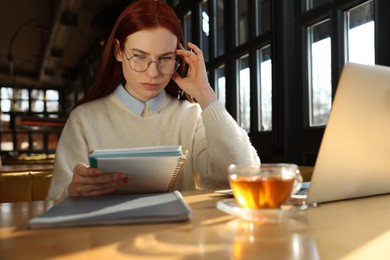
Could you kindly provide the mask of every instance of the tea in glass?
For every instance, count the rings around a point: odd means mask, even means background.
[[[292,194],[299,190],[302,183],[302,178],[298,169],[298,166],[294,164],[263,164],[259,166],[230,165],[228,169],[229,173],[229,182],[236,200],[239,205],[244,208],[257,209],[272,209],[279,208]]]

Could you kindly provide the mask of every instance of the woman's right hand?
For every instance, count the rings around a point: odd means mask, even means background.
[[[188,72],[185,78],[181,77],[176,71],[172,76],[172,79],[177,83],[179,87],[192,97],[196,99],[200,106],[204,109],[210,104],[218,99],[214,91],[211,87],[208,80],[206,68],[203,53],[200,48],[189,41],[188,46],[192,51],[185,50],[182,45],[180,49],[176,49],[176,55],[181,56],[188,65]]]
[[[107,194],[121,188],[124,184],[128,183],[128,179],[124,173],[115,172],[111,173],[103,173],[97,168],[91,168],[84,164],[80,163],[74,167],[72,180],[69,186],[69,190],[70,196],[97,196]]]

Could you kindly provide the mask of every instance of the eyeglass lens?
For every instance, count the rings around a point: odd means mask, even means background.
[[[129,59],[129,64],[131,68],[135,71],[139,72],[143,72],[145,71],[149,68],[152,63],[156,63],[159,71],[162,74],[168,75],[174,73],[178,67],[179,64],[174,60],[170,59],[161,59],[157,61],[153,61],[146,57],[140,57],[134,56]]]

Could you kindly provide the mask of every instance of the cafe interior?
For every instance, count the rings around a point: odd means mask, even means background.
[[[46,198],[52,176],[57,144],[71,108],[88,90],[95,79],[101,55],[113,25],[121,11],[134,0],[6,0],[0,2],[0,163],[0,259],[43,259],[52,258],[69,259],[85,257],[127,259],[364,259],[368,257],[383,259],[389,256],[390,224],[384,220],[390,216],[389,197],[369,198],[332,203],[316,207],[308,205],[306,210],[281,223],[263,224],[243,220],[217,209],[215,204],[229,195],[212,191],[186,191],[182,193],[192,212],[192,220],[183,223],[141,224],[31,230],[28,226],[28,220],[47,211],[54,204]],[[219,100],[242,128],[247,132],[263,163],[289,163],[298,165],[304,182],[310,182],[342,70],[346,63],[390,66],[390,1],[381,0],[163,0],[175,10],[184,30],[185,42],[192,42],[200,46],[204,55],[209,81]]]

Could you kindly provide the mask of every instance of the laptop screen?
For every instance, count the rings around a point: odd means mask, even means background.
[[[390,137],[390,68],[382,66],[373,66],[350,63],[345,65],[340,78],[330,114],[314,169],[307,197],[307,203],[333,201],[360,197],[381,194],[390,193],[390,163]]]

